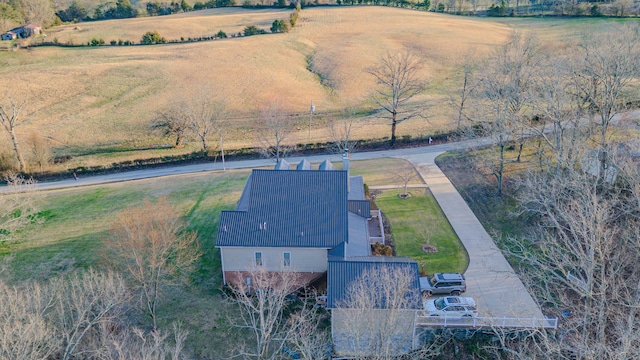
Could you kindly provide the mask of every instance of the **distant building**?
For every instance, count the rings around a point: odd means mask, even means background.
[[[28,37],[41,34],[42,30],[43,29],[39,26],[31,24],[30,24],[23,27],[23,33],[25,38]]]
[[[1,35],[1,40],[14,40],[18,38],[27,38],[32,36],[41,34],[43,29],[39,26],[30,24],[25,26],[19,27],[12,29]]]
[[[4,40],[15,40],[18,36],[15,32],[11,31],[9,31],[1,35],[1,39]]]

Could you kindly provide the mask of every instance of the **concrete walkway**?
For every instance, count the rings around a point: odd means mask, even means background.
[[[435,164],[435,158],[441,153],[428,153],[398,156],[413,163],[432,193],[469,254],[470,263],[465,275],[467,282],[467,291],[464,295],[474,298],[478,306],[478,316],[500,318],[504,317],[521,319],[522,327],[529,327],[531,323],[531,318],[540,319],[544,317],[540,309],[503,255],[487,232],[449,180]]]

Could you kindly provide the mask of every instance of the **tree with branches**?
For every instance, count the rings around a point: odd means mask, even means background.
[[[183,146],[184,141],[188,134],[191,127],[188,116],[187,118],[181,108],[182,104],[173,104],[168,109],[158,112],[156,116],[153,120],[151,126],[152,129],[159,130],[166,136],[170,136],[175,137],[174,147],[178,148]]]
[[[59,359],[66,360],[75,358],[78,354],[92,352],[90,349],[110,347],[107,339],[112,336],[108,328],[118,326],[128,308],[129,296],[124,280],[121,275],[108,272],[104,274],[91,269],[85,272],[76,272],[68,277],[59,277],[52,280],[48,287],[53,304],[51,310],[47,313],[50,323],[56,327],[58,336],[61,340],[59,355]]]
[[[463,59],[456,67],[456,79],[460,81],[460,84],[456,92],[452,92],[450,96],[450,102],[455,112],[456,120],[456,128],[461,129],[463,122],[471,120],[467,113],[468,109],[468,103],[479,84],[478,77],[478,65],[476,62],[473,48],[461,58]]]
[[[329,121],[329,127],[330,137],[333,144],[332,149],[334,153],[341,154],[347,151],[351,153],[356,149],[357,142],[353,137],[353,132],[361,125],[356,113],[356,108],[349,106],[337,116]]]
[[[155,202],[146,199],[140,207],[131,207],[118,214],[111,227],[110,235],[106,240],[107,254],[107,260],[117,268],[123,269],[141,293],[147,315],[151,318],[154,330],[157,329],[157,308],[164,287],[174,284],[176,280],[183,279],[185,275],[191,272],[200,255],[200,251],[196,233],[187,231],[186,226],[178,213],[168,202],[164,197]]]
[[[640,41],[640,26],[630,24],[614,26],[611,30],[588,35],[580,45],[574,69],[574,84],[581,102],[582,107],[598,130],[598,139],[600,166],[599,177],[601,182],[604,178],[607,167],[607,159],[610,141],[609,127],[614,117],[628,106],[627,101],[633,98],[627,91],[640,76],[640,50],[637,45]]]
[[[259,150],[264,157],[275,159],[277,163],[287,155],[291,149],[288,140],[294,129],[294,119],[284,111],[282,103],[278,99],[270,102],[261,109],[260,116],[255,126],[256,139]]]
[[[496,179],[497,185],[496,195],[501,195],[504,174],[506,150],[510,143],[520,141],[519,155],[522,150],[524,139],[522,126],[526,112],[531,100],[531,91],[533,83],[533,76],[536,70],[539,47],[535,38],[524,36],[514,31],[506,44],[497,49],[488,62],[481,84],[485,110],[481,120],[493,142],[490,157],[487,162],[487,166]]]
[[[13,150],[19,165],[19,170],[23,173],[27,171],[26,164],[21,151],[16,133],[16,128],[26,122],[33,114],[28,109],[30,97],[26,94],[20,95],[12,94],[7,91],[2,99],[0,99],[0,123],[10,137],[13,146]]]
[[[417,95],[424,91],[427,81],[421,77],[420,71],[422,64],[422,59],[406,48],[404,51],[396,53],[389,52],[379,59],[379,63],[375,66],[369,68],[365,71],[374,77],[378,86],[372,96],[373,101],[385,115],[383,117],[390,120],[391,130],[390,146],[394,146],[396,139],[396,129],[397,125],[403,122],[416,117],[422,116],[422,107],[411,107],[408,103]]]
[[[246,283],[229,284],[233,295],[228,299],[240,307],[239,317],[230,320],[239,328],[245,329],[252,334],[253,340],[250,344],[246,343],[240,344],[239,351],[237,355],[245,359],[280,359],[285,348],[314,357],[326,349],[327,334],[321,330],[320,318],[317,312],[309,303],[304,301],[298,302],[290,295],[303,285],[298,275],[294,271],[285,270],[278,272],[270,272],[263,268],[257,267],[247,271],[247,276],[250,280]]]
[[[638,268],[640,261],[637,238],[640,233],[640,226],[638,206],[640,202],[640,174],[628,154],[620,153],[609,160],[620,170],[619,179],[614,183],[600,184],[596,176],[584,171],[579,161],[564,167],[558,173],[530,172],[519,181],[519,199],[524,213],[538,221],[529,233],[521,237],[508,239],[506,243],[509,254],[517,259],[524,268],[523,274],[537,299],[553,309],[564,311],[565,316],[562,320],[563,338],[544,336],[531,338],[523,349],[516,344],[513,349],[544,359],[580,358],[585,359],[618,359],[622,353],[624,358],[637,358],[640,354],[635,344],[640,340],[637,330],[640,305],[640,272]],[[577,152],[584,153],[591,149],[573,149]]]
[[[190,127],[201,143],[203,152],[207,153],[209,149],[208,139],[216,132],[220,133],[222,126],[222,121],[224,117],[224,113],[222,104],[211,97],[211,91],[202,89],[185,102],[183,108]]]
[[[0,240],[8,240],[14,238],[17,233],[26,226],[31,223],[38,222],[38,209],[36,200],[32,193],[35,187],[36,181],[32,179],[24,179],[21,175],[14,173],[9,173],[4,177],[7,184],[8,192],[0,196]]]
[[[341,350],[341,355],[363,357],[374,359],[390,359],[395,357],[408,349],[412,349],[413,323],[418,302],[420,298],[419,291],[415,286],[417,274],[410,266],[390,266],[380,262],[377,267],[366,270],[348,285],[348,290],[344,299],[339,299],[336,307],[332,312],[332,327],[334,334],[334,338],[339,337],[345,343],[337,345]]]

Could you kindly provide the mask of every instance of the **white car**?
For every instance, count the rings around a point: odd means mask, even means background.
[[[475,317],[477,314],[477,309],[475,301],[470,297],[449,296],[426,300],[424,304],[425,309],[430,316],[464,317]]]

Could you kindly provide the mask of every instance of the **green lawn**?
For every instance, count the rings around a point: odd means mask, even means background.
[[[44,221],[25,230],[16,242],[0,244],[0,278],[15,284],[27,279],[44,280],[80,268],[96,267],[102,269],[102,242],[116,213],[127,207],[139,204],[142,199],[164,196],[183,213],[190,224],[190,228],[197,231],[203,252],[198,269],[187,286],[167,288],[158,310],[160,329],[170,329],[171,322],[179,320],[189,332],[187,343],[188,351],[193,358],[226,358],[233,347],[233,341],[237,336],[237,330],[229,325],[228,318],[237,310],[231,304],[224,302],[220,292],[222,278],[219,253],[214,245],[220,211],[234,208],[250,170],[231,171],[169,177],[42,193],[38,200]],[[145,330],[149,323],[139,314],[132,313],[133,321]],[[7,270],[2,272],[3,259]]]
[[[167,290],[158,310],[160,328],[168,328],[173,321],[180,320],[189,332],[188,348],[193,358],[225,358],[238,336],[238,329],[231,326],[229,319],[234,316],[235,308],[222,300],[220,254],[214,246],[215,236],[221,211],[234,208],[240,196],[250,170],[233,170],[224,172],[210,172],[36,193],[42,221],[29,227],[19,234],[17,241],[0,243],[0,278],[15,285],[25,280],[44,280],[67,273],[77,268],[102,267],[102,243],[116,214],[127,207],[140,204],[143,199],[165,196],[188,219],[190,228],[198,232],[203,254],[198,269],[187,286],[171,288]],[[424,194],[424,190],[413,190],[413,197],[402,201],[396,195],[398,191],[389,191],[378,196],[377,202],[391,221],[399,255],[407,255],[427,264],[426,271],[463,271],[467,266],[466,254],[433,198]],[[366,183],[374,185],[396,184],[398,180],[392,175],[403,165],[403,160],[391,159],[375,161],[352,162],[352,173],[363,175]],[[421,252],[418,234],[422,225],[427,223],[431,241],[439,250],[437,254],[429,255]],[[139,318],[139,326],[145,327],[144,319]]]
[[[376,203],[390,223],[392,235],[395,242],[397,256],[410,256],[419,263],[421,272],[429,274],[440,272],[465,272],[469,262],[466,251],[434,198],[429,191],[415,189],[410,191],[412,196],[406,199],[402,199],[397,196],[402,191],[396,190],[383,192],[376,197]],[[426,253],[421,248],[428,241],[437,248],[437,252],[432,254]]]

